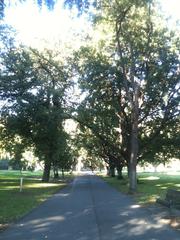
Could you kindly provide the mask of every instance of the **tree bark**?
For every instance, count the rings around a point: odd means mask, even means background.
[[[121,70],[123,77],[123,83],[129,103],[131,107],[131,146],[129,164],[129,192],[133,193],[136,192],[137,184],[136,169],[138,153],[138,120],[139,114],[138,110],[139,106],[138,100],[139,96],[139,88],[135,78],[135,56],[133,46],[130,46],[131,62],[131,66],[129,67],[125,64],[123,56],[123,52],[120,40],[120,36],[122,31],[122,24],[123,20],[122,18],[120,22],[118,18],[116,21],[116,34],[117,46],[120,59],[122,63],[121,66]],[[130,81],[133,91],[132,93],[129,88],[129,83]],[[129,77],[127,74],[127,68],[129,68]],[[125,13],[130,10],[129,8]]]
[[[112,164],[112,166],[110,166],[110,177],[115,177],[115,168]]]
[[[109,156],[109,173],[110,177],[115,177],[115,163],[113,158],[111,157],[113,156]]]
[[[54,175],[54,179],[58,179],[59,177],[58,171],[58,167],[54,166],[53,169]]]
[[[62,167],[61,171],[62,169],[62,177],[64,180],[65,175],[64,174],[64,169]]]
[[[132,122],[131,141],[131,150],[129,168],[129,189],[130,193],[135,193],[137,188],[137,178],[136,169],[138,153],[139,144],[138,143],[138,118],[139,114],[138,109],[138,100],[139,90],[137,84],[134,89],[134,102],[132,112]]]
[[[118,166],[117,169],[118,176],[117,177],[119,180],[123,179],[122,171],[123,167],[124,166]]]
[[[137,188],[137,180],[136,167],[136,163],[135,165],[134,163],[130,165],[130,169],[128,170],[130,170],[129,175],[129,193],[134,194],[136,192]]]
[[[50,174],[51,166],[51,162],[47,160],[45,160],[45,163],[43,173],[42,181],[45,182],[49,182]]]

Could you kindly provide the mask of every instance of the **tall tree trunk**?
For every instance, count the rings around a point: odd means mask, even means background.
[[[53,166],[54,178],[54,179],[58,179],[59,177],[58,171],[58,167],[57,166]]]
[[[122,171],[123,167],[124,166],[120,165],[117,167],[117,171],[118,175],[117,177],[120,181],[120,179],[123,179]]]
[[[45,160],[45,163],[43,173],[42,181],[45,182],[49,182],[50,174],[51,166],[51,162],[49,160]]]
[[[122,25],[120,24],[123,22],[119,22],[119,19],[117,19],[116,24],[116,37],[118,46],[118,51],[120,58],[122,61],[121,70],[122,68],[123,78],[123,83],[129,103],[131,107],[131,143],[130,156],[128,169],[129,179],[129,191],[132,193],[136,192],[137,184],[136,167],[137,163],[138,149],[138,123],[139,111],[138,113],[139,104],[138,100],[139,96],[139,88],[135,78],[135,56],[133,46],[130,46],[131,56],[131,65],[129,69],[130,75],[131,76],[127,76],[127,67],[124,61],[122,48],[120,40],[121,29]],[[133,93],[129,88],[129,82],[131,82],[131,87],[132,85]],[[129,11],[130,8],[126,10]]]
[[[109,173],[110,177],[115,177],[115,165],[114,160],[111,155],[110,157],[109,155]]]
[[[107,176],[110,176],[110,171],[109,166],[106,166],[107,174]]]
[[[130,160],[128,158],[127,169],[127,175],[130,180]]]
[[[130,163],[129,174],[129,192],[133,194],[134,193],[136,192],[137,188],[137,179],[136,168],[136,164],[133,162],[132,163],[131,165]],[[133,161],[135,160],[131,160]]]
[[[112,165],[110,167],[110,177],[115,177],[115,167],[116,166]]]
[[[64,168],[62,168],[62,176],[63,180],[65,176],[64,173]]]
[[[134,92],[134,100],[132,112],[132,123],[131,142],[131,149],[129,167],[129,189],[130,193],[135,193],[137,189],[137,178],[136,169],[138,153],[138,147],[139,149],[138,142],[138,114],[139,116],[138,107],[138,100],[139,90],[137,85],[135,85]]]

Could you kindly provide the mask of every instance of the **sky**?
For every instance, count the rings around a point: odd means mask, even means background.
[[[5,14],[5,21],[16,29],[19,34],[19,39],[28,45],[35,47],[42,45],[42,39],[45,39],[48,44],[60,41],[65,42],[72,37],[69,37],[74,33],[78,34],[82,31],[87,32],[89,27],[85,17],[77,18],[72,20],[71,15],[72,17],[73,12],[70,13],[68,10],[63,10],[62,5],[62,0],[57,1],[54,11],[49,12],[45,6],[40,12],[33,0],[27,0],[21,4],[11,4],[11,7],[7,8]],[[169,26],[172,27],[175,25],[175,21],[179,19],[180,21],[180,16],[179,12],[180,8],[180,0],[160,0],[164,14],[172,17],[169,22]],[[77,40],[74,45],[79,44]],[[73,13],[76,14],[76,12]]]
[[[180,20],[180,0],[162,0],[160,1],[162,6],[162,7],[165,12],[167,16],[170,15],[173,17],[171,18],[178,19]]]
[[[71,11],[63,9],[62,4],[63,1],[61,0],[58,1],[54,10],[55,11],[49,11],[45,5],[41,10],[40,10],[34,0],[26,0],[25,2],[13,4],[8,8],[6,8],[5,15],[5,21],[16,29],[19,34],[18,38],[28,45],[35,47],[38,45],[42,45],[42,39],[45,39],[46,43],[50,44],[59,41],[63,42],[67,42],[70,37],[74,33],[77,35],[86,30],[87,32],[87,22],[84,16],[80,18],[74,18],[72,21],[72,17],[77,15],[77,11],[75,9]],[[78,41],[73,43],[74,45],[78,44]]]

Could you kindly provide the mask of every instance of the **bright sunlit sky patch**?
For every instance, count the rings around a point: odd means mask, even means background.
[[[180,0],[162,0],[160,1],[162,6],[162,7],[166,14],[168,17],[168,15],[175,19],[179,19],[180,21]]]
[[[19,34],[19,39],[25,43],[34,47],[36,47],[43,44],[42,39],[49,43],[60,42],[58,41],[64,42],[68,42],[72,36],[74,34],[78,35],[83,31],[87,30],[88,26],[86,19],[82,16],[81,18],[72,18],[74,14],[74,17],[77,13],[76,10],[72,11],[67,10],[63,9],[62,5],[63,1],[62,0],[58,1],[53,11],[49,11],[46,6],[42,6],[41,11],[34,0],[27,0],[21,3],[16,2],[16,4],[12,4],[6,9],[5,16],[5,21],[16,29]],[[75,41],[74,44],[78,44]]]
[[[81,31],[88,32],[89,28],[87,21],[84,17],[71,19],[73,13],[67,10],[63,10],[62,5],[64,0],[59,0],[55,6],[54,11],[49,11],[45,6],[40,10],[34,0],[27,0],[22,3],[18,3],[18,1],[14,1],[15,4],[11,3],[10,7],[6,9],[5,16],[5,21],[16,29],[19,34],[19,39],[26,44],[36,47],[42,46],[43,42],[42,39],[44,39],[48,44],[60,41],[62,42],[66,42],[75,34],[80,34]],[[180,16],[179,12],[180,6],[180,0],[161,0],[162,9],[166,16],[172,16],[170,23],[171,28],[175,24],[175,20],[180,20]],[[78,45],[77,39],[74,39],[73,45]]]

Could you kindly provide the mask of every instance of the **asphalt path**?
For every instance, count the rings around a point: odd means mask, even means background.
[[[10,227],[0,234],[0,240],[42,240],[46,239],[51,240],[180,240],[180,233],[174,230],[167,225],[163,224],[157,216],[150,214],[149,210],[141,207],[134,202],[131,197],[120,193],[96,176],[86,175],[77,177],[69,186],[60,191],[31,212],[15,224]]]

